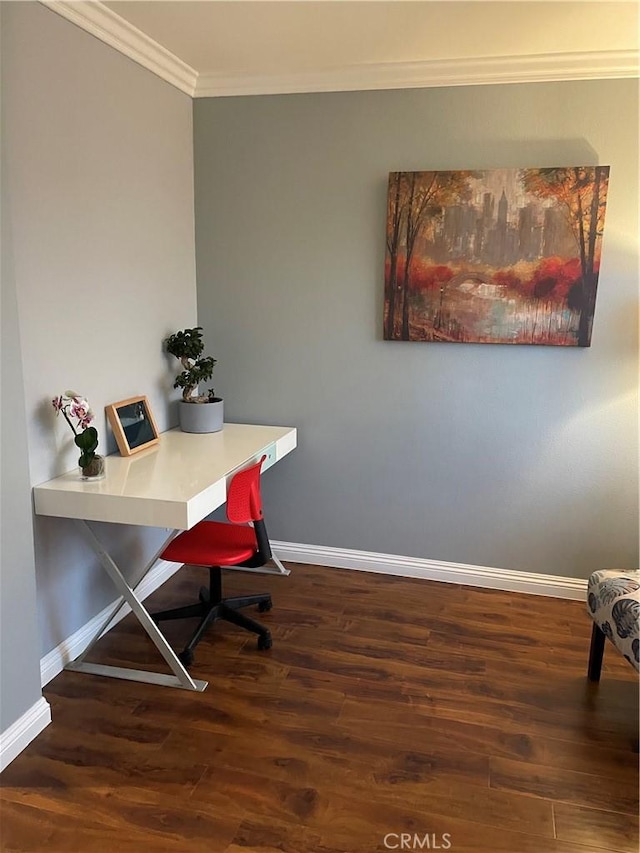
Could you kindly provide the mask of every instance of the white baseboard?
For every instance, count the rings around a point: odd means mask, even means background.
[[[42,697],[16,721],[0,734],[0,773],[6,768],[51,721],[51,711],[49,703]]]
[[[83,651],[104,622],[115,605],[116,599],[88,622],[44,656],[40,662],[42,688],[64,669],[65,665],[79,656]],[[142,600],[149,596],[176,572],[180,568],[179,564],[169,562],[161,560],[149,573],[137,589],[137,595]],[[129,605],[125,603],[108,627],[112,627],[132,611]]]
[[[281,560],[422,579],[516,592],[526,593],[577,600],[585,600],[587,583],[585,579],[531,573],[523,571],[477,566],[371,552],[277,541],[271,541],[272,548]]]

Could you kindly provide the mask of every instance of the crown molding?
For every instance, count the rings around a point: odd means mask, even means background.
[[[279,75],[264,74],[231,76],[214,73],[200,73],[98,0],[40,0],[40,3],[96,37],[190,96],[197,98],[231,96],[420,88],[493,84],[631,78],[640,76],[640,51],[631,50],[469,58],[415,62],[377,63],[330,69],[325,71]]]
[[[40,0],[41,4],[65,18],[118,51],[193,98],[198,76],[196,71],[172,53],[102,3],[84,0]]]
[[[227,76],[203,73],[198,76],[194,98],[207,97],[396,89],[536,82],[630,78],[640,76],[640,52],[632,50],[584,52],[521,56],[487,57],[467,59],[372,64],[334,69],[324,72],[281,75]]]

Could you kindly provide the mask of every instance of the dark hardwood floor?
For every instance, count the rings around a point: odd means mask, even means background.
[[[43,692],[52,706],[53,722],[0,776],[0,836],[4,853],[55,851],[67,853],[201,853],[371,853],[388,850],[451,850],[455,853],[578,853],[638,850],[638,683],[633,669],[608,646],[600,686],[589,685],[585,677],[591,624],[582,603],[289,563],[293,573],[287,578],[228,572],[225,593],[273,591],[274,609],[258,618],[273,630],[273,649],[260,653],[254,637],[221,622],[197,648],[192,675],[210,681],[202,694],[68,672],[61,673]],[[166,670],[153,645],[130,616],[99,643],[94,660]],[[188,601],[207,576],[189,569],[174,576],[149,601],[152,610]],[[164,622],[167,637],[179,648],[191,625]]]

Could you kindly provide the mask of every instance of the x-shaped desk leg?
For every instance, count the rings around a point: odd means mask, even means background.
[[[86,521],[78,520],[77,523],[83,535],[97,555],[121,597],[106,620],[101,626],[81,656],[74,661],[66,665],[65,669],[129,680],[180,688],[200,692],[204,691],[209,682],[192,679],[136,594],[135,589],[130,586],[114,561]],[[85,658],[125,602],[129,605],[140,623],[161,654],[172,671],[173,675],[85,662]],[[136,589],[159,558],[170,540],[176,535],[175,531],[162,546],[146,566],[136,585]]]

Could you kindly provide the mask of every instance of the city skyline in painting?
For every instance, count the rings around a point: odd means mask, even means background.
[[[590,346],[609,174],[608,166],[472,171],[391,173],[389,177],[385,279],[384,338],[404,340]]]

